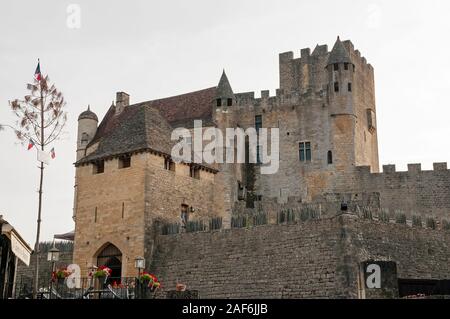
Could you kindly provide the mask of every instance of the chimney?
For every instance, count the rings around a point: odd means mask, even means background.
[[[116,95],[116,115],[120,114],[124,109],[125,107],[129,106],[129,94],[128,94],[124,92],[117,92]]]

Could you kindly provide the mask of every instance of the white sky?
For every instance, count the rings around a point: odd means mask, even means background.
[[[351,0],[329,1],[265,1],[225,0],[155,1],[55,1],[45,0],[35,1],[1,0],[0,5],[0,123],[12,123],[14,119],[8,105],[8,100],[21,97],[26,93],[25,84],[32,80],[37,58],[41,58],[41,71],[49,75],[66,97],[69,120],[63,139],[55,143],[57,158],[45,171],[42,240],[50,240],[54,234],[73,230],[72,213],[77,115],[89,105],[102,118],[118,90],[128,92],[132,103],[179,94],[216,85],[224,67],[235,92],[256,91],[270,89],[272,96],[278,86],[278,53],[293,50],[298,57],[301,48],[314,48],[316,44],[329,44],[330,50],[338,34],[343,39],[350,39],[375,68],[380,164],[397,164],[397,169],[406,170],[406,163],[422,163],[423,169],[431,169],[433,162],[450,161],[450,114],[448,102],[450,64],[448,35],[450,31],[450,1],[357,1]],[[0,213],[19,230],[28,242],[33,246],[36,231],[38,174],[36,154],[17,143],[11,131],[2,131],[0,135]],[[81,29],[67,28],[67,5],[77,3],[81,9]]]

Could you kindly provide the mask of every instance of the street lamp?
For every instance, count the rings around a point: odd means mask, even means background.
[[[48,255],[47,260],[52,263],[52,270],[50,288],[51,288],[49,297],[51,298],[53,287],[53,279],[52,277],[55,270],[55,263],[60,260],[59,259],[60,251],[56,248],[55,243],[55,241],[53,241],[53,245],[51,249],[48,251]]]
[[[135,258],[135,268],[138,269],[138,276],[139,278],[142,269],[145,269],[145,259],[143,257],[139,256]]]

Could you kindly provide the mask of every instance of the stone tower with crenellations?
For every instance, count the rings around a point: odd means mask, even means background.
[[[163,228],[166,232],[184,232],[190,229],[232,228],[234,217],[264,212],[275,219],[280,210],[314,206],[319,209],[321,216],[334,216],[343,203],[357,207],[369,206],[442,217],[450,216],[450,174],[445,163],[436,163],[433,171],[422,171],[419,165],[410,165],[408,172],[397,172],[393,166],[384,166],[381,174],[379,165],[374,76],[373,68],[350,41],[342,41],[338,38],[330,51],[326,45],[317,45],[314,50],[302,49],[298,58],[292,52],[280,53],[279,58],[280,85],[273,97],[264,89],[257,98],[254,92],[235,92],[224,70],[217,86],[171,97],[131,104],[131,97],[125,92],[117,92],[115,102],[109,108],[100,123],[90,108],[79,116],[78,129],[74,215],[76,226],[75,234],[74,263],[79,264],[83,272],[100,263],[108,262],[117,275],[134,276],[134,257],[143,256],[151,265],[157,246],[158,231]],[[180,141],[171,139],[174,130],[182,128],[192,134],[196,129],[193,123],[200,119],[203,125],[202,132],[209,128],[275,128],[279,129],[279,168],[275,174],[260,174],[264,164],[249,162],[247,153],[245,163],[202,163],[178,162],[172,156],[173,146]],[[186,137],[185,142],[192,145],[193,140]]]

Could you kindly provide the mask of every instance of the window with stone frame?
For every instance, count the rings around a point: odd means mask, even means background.
[[[95,162],[93,165],[93,174],[99,174],[104,173],[104,160],[102,160]]]
[[[336,63],[333,65],[334,71],[338,71],[339,69],[339,65],[340,64]]]
[[[310,162],[312,157],[311,147],[311,143],[309,142],[300,142],[299,145],[299,160],[302,162]]]
[[[219,97],[216,101],[216,105],[217,107],[221,107],[222,105],[222,99],[220,98]]]
[[[348,84],[348,92],[352,92],[352,84],[350,81]]]
[[[175,162],[174,162],[169,158],[165,158],[164,165],[164,167],[166,170],[175,171]]]
[[[228,98],[227,101],[227,106],[232,106],[233,102],[233,99],[232,98]]]
[[[328,151],[327,154],[327,164],[329,164],[329,165],[333,164],[333,158],[332,151]]]
[[[367,121],[369,132],[373,133],[376,129],[376,125],[375,112],[371,109],[367,109],[366,111],[367,117]]]
[[[122,169],[131,167],[131,156],[127,155],[128,156],[124,156],[120,157],[118,163],[119,169]]]
[[[339,82],[334,82],[334,92],[339,92]]]
[[[200,179],[200,167],[193,165],[191,165],[190,168],[190,177],[197,179]]]

